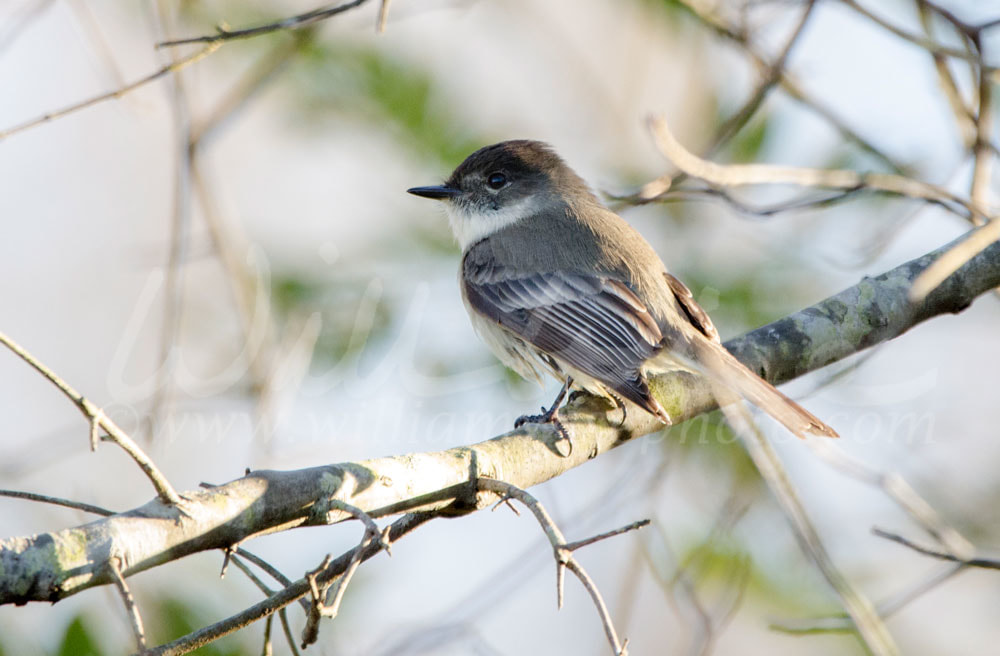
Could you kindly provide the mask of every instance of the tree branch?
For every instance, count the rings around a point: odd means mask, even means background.
[[[334,523],[352,517],[334,502],[348,503],[375,517],[419,510],[421,522],[436,514],[464,514],[490,505],[487,495],[475,495],[469,483],[479,477],[495,478],[524,489],[544,482],[634,438],[659,430],[662,426],[646,413],[632,412],[621,426],[619,412],[600,399],[583,395],[561,414],[577,448],[565,458],[558,450],[559,436],[546,426],[532,425],[471,446],[289,471],[256,471],[222,486],[185,493],[185,515],[158,498],[133,510],[62,531],[0,540],[0,604],[58,600],[94,586],[112,583],[108,559],[119,556],[124,577],[196,552],[227,547],[255,536],[302,526]],[[913,280],[950,245],[911,261],[877,277],[869,278],[811,307],[726,343],[727,347],[745,364],[774,384],[784,382],[903,333],[927,318],[963,310],[979,295],[1000,285],[1000,243],[995,243],[969,261],[918,305],[909,305],[906,294]],[[653,379],[652,389],[673,418],[683,421],[713,408],[715,404],[709,385],[694,375],[677,372]],[[308,593],[308,584],[301,580],[260,604],[270,613]],[[349,555],[335,560],[326,571],[347,566]],[[364,552],[365,559],[381,548],[374,542]]]
[[[364,4],[368,0],[351,0],[340,5],[312,10],[304,13],[254,27],[235,30],[230,30],[224,25],[217,26],[215,34],[165,41],[157,44],[157,48],[170,47],[195,43],[216,44],[224,41],[250,38],[278,31],[300,29],[316,23]],[[387,3],[383,3],[383,12],[387,10]]]

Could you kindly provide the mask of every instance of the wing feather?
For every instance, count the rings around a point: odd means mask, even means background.
[[[652,397],[641,372],[642,365],[661,349],[663,335],[640,298],[623,282],[602,276],[576,273],[546,272],[517,275],[502,267],[477,265],[466,260],[463,279],[466,296],[474,310],[497,323],[541,351],[592,377],[620,395],[658,414],[663,410]]]

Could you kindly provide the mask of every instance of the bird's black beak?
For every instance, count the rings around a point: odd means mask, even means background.
[[[407,190],[408,193],[418,196],[431,199],[444,200],[451,198],[461,193],[460,190],[446,185],[415,187]]]

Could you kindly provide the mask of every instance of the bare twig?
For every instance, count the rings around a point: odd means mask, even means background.
[[[648,526],[652,521],[648,519],[644,519],[632,523],[622,527],[580,540],[566,543],[563,548],[572,551],[605,539]]]
[[[0,496],[23,499],[62,506],[95,514],[105,516],[110,516],[116,514],[115,512],[90,504],[51,496],[13,490],[0,489]]]
[[[816,5],[815,0],[808,0],[796,25],[778,55],[765,69],[756,87],[742,107],[723,123],[716,132],[713,142],[708,150],[709,154],[714,151],[738,132],[757,111],[775,85],[779,83],[783,76],[788,58],[803,32],[811,16]]]
[[[267,616],[264,631],[264,641],[261,653],[262,656],[273,656],[273,649],[271,641],[271,636],[274,614]]]
[[[894,501],[927,532],[951,552],[963,555],[971,555],[973,548],[972,544],[954,528],[945,523],[938,513],[898,474],[893,472],[881,472],[867,464],[851,456],[835,445],[811,439],[808,444],[818,456],[847,475],[878,488]]]
[[[704,654],[715,638],[712,618],[699,597],[695,583],[687,570],[680,562],[662,526],[658,523],[653,534],[659,536],[664,551],[668,558],[654,557],[648,545],[643,543],[641,553],[647,567],[662,590],[672,610],[682,625],[690,625],[698,631],[694,634],[695,640],[690,653]],[[685,601],[694,616],[693,621],[683,613],[680,604]],[[660,570],[666,565],[674,566],[673,574],[668,577],[666,572]],[[679,589],[685,595],[683,600],[678,593]]]
[[[122,598],[127,613],[129,618],[139,653],[144,653],[146,649],[146,643],[142,619],[132,594],[122,574],[121,567],[121,560],[117,557],[112,557],[109,562],[112,576],[115,584]]]
[[[205,116],[192,125],[190,132],[191,148],[196,150],[203,146],[234,114],[244,107],[249,100],[263,89],[292,60],[293,56],[314,40],[317,32],[313,29],[304,29],[293,33],[291,39],[283,39],[272,48],[263,53],[251,68],[239,78]]]
[[[852,128],[823,103],[808,92],[785,70],[780,77],[779,83],[782,89],[788,96],[819,116],[845,138],[882,162],[892,170],[901,174],[907,173],[907,167],[900,164],[857,131]],[[759,67],[763,69],[771,68],[773,62],[751,42],[745,30],[731,24],[718,14],[716,4],[699,0],[680,0],[695,17],[722,37],[731,41],[740,47],[753,61]]]
[[[379,550],[385,550],[390,556],[389,527],[382,531],[369,514],[357,507],[336,499],[330,499],[329,508],[349,513],[364,524],[365,530],[359,545],[353,550],[346,570],[338,577],[330,579],[324,583],[319,582],[319,576],[327,570],[332,560],[332,555],[328,554],[324,560],[317,568],[306,573],[305,578],[312,594],[312,600],[302,634],[302,648],[314,643],[318,640],[319,622],[322,617],[332,618],[337,616],[341,602],[347,587],[361,562],[363,554],[367,547],[374,542]]]
[[[253,572],[240,558],[233,556],[232,561],[250,580],[265,596],[270,597],[275,592],[256,576]],[[278,613],[289,648],[293,656],[299,656],[299,652],[288,622],[286,608],[280,608]],[[270,613],[267,617],[269,627],[265,629],[266,640],[268,645],[270,641],[270,623],[274,615]],[[292,583],[289,581],[287,585]]]
[[[3,333],[0,333],[0,342],[12,351],[46,378],[77,406],[89,422],[95,422],[108,433],[108,438],[128,453],[150,480],[163,502],[178,506],[182,500],[169,482],[152,461],[130,437],[109,418],[104,414],[103,410],[84,397],[47,367]]]
[[[686,174],[718,186],[727,187],[768,184],[789,184],[807,187],[816,187],[854,190],[865,188],[923,200],[940,205],[954,212],[956,205],[966,210],[969,215],[981,214],[982,210],[974,206],[968,201],[940,187],[899,175],[880,173],[860,173],[856,171],[840,169],[820,169],[780,166],[764,164],[742,164],[722,165],[702,159],[680,144],[663,118],[655,117],[650,119],[650,126],[657,144],[663,154]]]
[[[844,4],[896,36],[910,42],[935,55],[942,55],[968,61],[975,61],[976,57],[965,51],[945,46],[916,34],[911,34],[870,11],[854,0],[839,0]]]
[[[741,403],[723,403],[731,394],[715,386],[714,390],[727,420],[742,439],[752,460],[771,490],[792,526],[801,548],[810,558],[839,597],[845,609],[852,618],[861,638],[873,654],[882,655],[898,654],[898,649],[891,635],[871,602],[845,578],[835,566],[787,474],[776,452],[754,423],[746,407]]]
[[[0,141],[15,134],[97,104],[107,100],[120,98],[130,92],[162,77],[180,70],[199,61],[216,50],[220,44],[216,43],[212,43],[193,54],[162,67],[156,71],[136,81],[112,91],[98,95],[51,112],[0,131]]]
[[[352,0],[339,5],[314,10],[272,22],[249,28],[231,30],[223,25],[216,26],[216,34],[160,42],[157,47],[168,47],[198,43],[217,44],[225,41],[249,38],[284,30],[291,30],[300,29],[357,7],[363,4],[368,0]]]
[[[538,501],[529,493],[505,482],[487,478],[477,478],[477,485],[479,489],[492,492],[504,498],[513,498],[525,505],[534,515],[549,539],[553,549],[557,568],[557,592],[558,606],[562,608],[564,574],[564,570],[568,569],[575,574],[587,590],[595,604],[609,642],[616,655],[624,655],[627,651],[627,640],[623,643],[619,642],[618,636],[603,598],[592,579],[572,555],[572,550],[600,540],[648,525],[648,520],[639,521],[617,530],[601,534],[590,539],[567,543],[561,531]]]
[[[929,53],[932,57],[941,88],[948,102],[956,121],[958,129],[964,143],[971,144],[975,138],[976,128],[975,117],[964,100],[952,73],[945,56],[939,53]],[[933,27],[931,19],[933,10],[925,0],[918,0],[918,6],[921,22],[925,33],[929,38],[933,38]]]
[[[262,601],[230,617],[181,637],[173,641],[148,650],[147,656],[179,656],[231,633],[275,612],[311,592],[309,582],[304,578],[298,580]],[[393,543],[435,516],[429,513],[413,513],[402,517],[390,525],[388,539]],[[353,558],[355,549],[330,562],[328,569],[316,577],[317,583],[326,583],[344,572]],[[363,562],[380,552],[381,548],[369,544],[360,557]]]
[[[979,54],[978,107],[976,118],[975,140],[972,147],[974,160],[970,196],[970,200],[975,207],[990,208],[990,184],[992,179],[993,161],[994,154],[990,144],[993,130],[993,114],[992,110],[993,90],[988,71],[983,59],[982,45],[978,33],[972,38]]]
[[[951,578],[966,568],[965,564],[957,564],[935,573],[931,576],[916,583],[878,604],[877,609],[880,617],[888,618],[910,603]],[[840,615],[804,620],[783,620],[770,623],[770,629],[791,634],[829,633],[855,631],[855,626],[848,616]]]
[[[381,0],[379,11],[376,24],[376,32],[380,34],[384,33],[386,23],[388,18],[389,8],[391,0]]]
[[[111,77],[113,82],[118,86],[124,86],[126,83],[120,67],[117,63],[99,22],[94,15],[89,0],[71,0],[68,4],[75,15],[77,22],[88,36],[94,50]]]
[[[965,566],[987,569],[1000,569],[1000,559],[977,557],[967,557],[947,551],[940,550],[918,544],[902,536],[874,526],[872,533],[877,536],[884,538],[910,548],[918,553],[938,559],[961,564]]]
[[[921,301],[967,262],[1000,239],[1000,217],[997,217],[967,234],[965,238],[940,256],[915,279],[909,291],[908,297],[911,302],[916,303]]]
[[[812,195],[779,203],[768,205],[754,205],[737,198],[725,190],[711,187],[700,188],[686,187],[670,190],[669,186],[661,187],[654,185],[660,178],[643,186],[637,194],[622,196],[605,193],[609,200],[633,204],[642,204],[653,202],[664,204],[679,202],[708,201],[720,199],[739,213],[753,217],[767,218],[783,213],[825,208],[850,200],[864,193],[871,194],[882,193],[874,190],[859,188],[837,191],[821,196]]]
[[[153,439],[162,420],[168,412],[172,396],[172,378],[178,358],[179,348],[177,341],[183,316],[184,266],[187,256],[191,216],[191,162],[193,157],[190,112],[182,74],[171,77],[171,84],[168,92],[175,138],[173,187],[169,242],[164,284],[164,308],[160,335],[159,364],[147,421],[149,441]],[[158,6],[159,30],[168,34],[170,19],[164,3],[160,2]],[[176,57],[170,52],[171,65],[177,61]]]

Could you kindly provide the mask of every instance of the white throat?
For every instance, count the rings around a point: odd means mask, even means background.
[[[446,202],[445,206],[451,227],[458,243],[463,252],[477,242],[519,221],[535,214],[542,208],[538,197],[531,195],[512,205],[498,210],[488,210],[484,212],[469,213],[464,207],[452,202]]]

